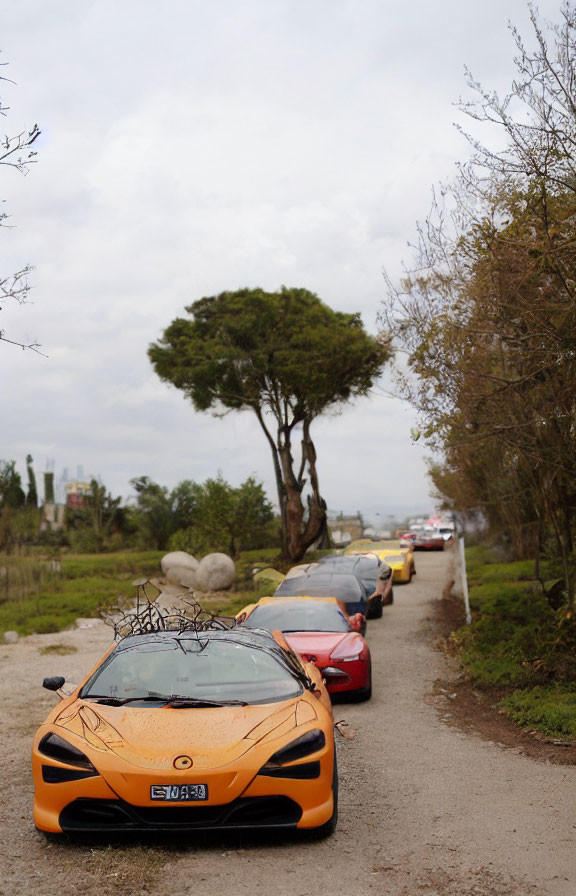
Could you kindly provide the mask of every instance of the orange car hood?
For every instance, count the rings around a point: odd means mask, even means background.
[[[174,757],[180,754],[193,753],[196,768],[218,768],[236,760],[261,740],[272,741],[289,733],[294,727],[316,719],[316,711],[309,701],[296,698],[288,703],[235,707],[178,709],[167,707],[114,707],[77,700],[58,716],[56,724],[82,737],[91,748],[104,754],[111,752],[130,764],[149,769],[171,767]]]

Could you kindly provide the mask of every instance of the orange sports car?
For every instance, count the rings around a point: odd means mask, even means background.
[[[338,784],[331,703],[319,672],[312,663],[302,663],[280,634],[232,627],[226,630],[168,630],[131,634],[112,647],[82,683],[67,694],[63,678],[45,679],[44,685],[62,698],[38,731],[33,744],[34,822],[44,832],[188,831],[198,829],[298,828],[326,837],[336,827]]]

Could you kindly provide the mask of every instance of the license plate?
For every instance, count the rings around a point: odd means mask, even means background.
[[[150,789],[150,796],[151,800],[164,801],[202,801],[208,799],[208,789],[206,784],[190,784],[186,785],[152,785]]]

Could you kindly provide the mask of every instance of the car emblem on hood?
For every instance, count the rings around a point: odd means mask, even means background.
[[[193,763],[192,758],[186,755],[180,755],[174,759],[173,764],[174,768],[180,770],[186,770],[192,767]]]

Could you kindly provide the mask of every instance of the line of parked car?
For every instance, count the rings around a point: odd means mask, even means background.
[[[33,744],[34,822],[46,834],[275,828],[302,830],[312,837],[327,837],[335,828],[338,815],[338,778],[331,699],[366,700],[373,694],[370,650],[365,639],[366,619],[376,619],[394,599],[393,584],[410,581],[415,572],[413,550],[367,541],[353,543],[345,552],[290,570],[274,594],[244,608],[234,620],[218,620],[199,615],[172,617],[147,608],[131,617],[131,633],[112,646],[80,685],[67,684],[61,676],[43,680],[61,699],[38,731]]]

